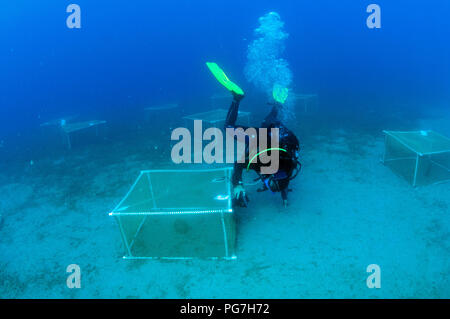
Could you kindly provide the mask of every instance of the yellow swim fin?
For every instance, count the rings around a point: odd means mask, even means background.
[[[275,84],[273,88],[273,96],[275,100],[276,101],[282,104],[285,102],[288,96],[288,88],[282,87],[281,85],[277,84]]]
[[[224,72],[216,63],[210,62],[206,62],[206,64],[209,69],[218,81],[230,91],[231,91],[239,95],[244,95],[244,93],[242,89],[237,85],[233,82],[229,80],[229,79]]]

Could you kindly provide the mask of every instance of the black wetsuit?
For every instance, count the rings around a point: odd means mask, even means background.
[[[299,149],[299,143],[297,137],[280,122],[277,117],[280,104],[274,104],[273,108],[262,124],[260,128],[267,128],[267,135],[268,147],[270,147],[270,142],[271,128],[279,128],[279,147],[287,150],[287,153],[283,152],[279,152],[279,168],[277,173],[270,175],[262,175],[260,172],[261,167],[266,165],[259,162],[252,163],[250,167],[258,173],[264,183],[263,190],[269,189],[272,191],[277,191],[281,192],[283,200],[287,200],[288,186],[293,172],[299,164],[297,156]],[[246,146],[245,163],[240,163],[236,162],[234,165],[234,170],[232,178],[232,183],[234,187],[242,182],[242,173],[249,163],[249,137],[246,135]],[[225,128],[243,128],[245,131],[248,127],[236,125],[240,100],[235,98],[230,106],[225,123]],[[260,134],[259,128],[255,128],[258,134]],[[273,189],[274,182],[277,187]],[[257,140],[260,141],[259,135]]]

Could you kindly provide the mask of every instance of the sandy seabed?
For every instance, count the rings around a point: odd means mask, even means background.
[[[150,148],[145,156],[127,151],[127,145],[119,144],[112,148],[120,157],[105,158],[106,150],[81,146],[61,158],[36,160],[33,166],[25,168],[23,176],[11,178],[6,170],[1,174],[0,277],[0,298],[450,298],[450,217],[450,188],[448,183],[417,188],[412,187],[380,163],[384,145],[383,135],[360,135],[338,129],[327,136],[315,135],[302,151],[303,170],[293,182],[289,208],[282,208],[280,196],[256,192],[257,185],[248,187],[251,202],[248,208],[236,210],[237,226],[237,259],[232,261],[218,260],[163,261],[153,260],[123,260],[124,249],[116,222],[107,214],[125,194],[141,170],[155,168],[155,159]],[[66,266],[77,263],[81,268],[81,289],[69,289],[66,285]],[[381,289],[368,289],[366,267],[377,263],[381,268]]]

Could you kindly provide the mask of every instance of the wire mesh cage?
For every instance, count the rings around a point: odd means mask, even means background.
[[[383,131],[385,134],[385,151],[383,161],[385,165],[391,168],[394,172],[403,177],[414,186],[420,186],[433,184],[450,181],[450,139],[442,135],[432,131],[413,131],[409,132],[387,131]]]
[[[316,112],[318,111],[319,101],[318,95],[316,94],[308,94],[290,93],[289,95],[289,99],[296,105],[296,109],[300,110],[305,113]]]
[[[127,194],[110,214],[116,218],[126,250],[125,258],[135,259],[144,258],[161,258],[180,259],[203,258],[216,258],[235,259],[235,253],[236,229],[231,201],[231,186],[230,182],[232,167],[203,170],[154,170],[142,171],[137,179]]]

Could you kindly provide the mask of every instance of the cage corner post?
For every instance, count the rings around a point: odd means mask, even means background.
[[[62,136],[63,140],[66,140],[62,142],[67,145],[67,149],[70,150],[72,149],[71,139],[70,137],[70,133],[66,131],[63,129],[60,131],[62,132]]]
[[[416,161],[414,173],[413,183],[413,187],[416,187],[417,185],[417,178],[419,163],[420,156],[417,152],[416,157]]]
[[[386,158],[387,148],[388,136],[386,132],[387,131],[382,131],[385,133],[385,137],[384,150],[382,160],[381,160],[383,165],[386,165]]]
[[[116,215],[113,217],[115,217],[120,229],[122,239],[125,246],[126,248],[126,252],[129,254],[126,256],[122,256],[125,258],[123,259],[131,258],[133,257],[130,247],[128,244],[125,232],[124,231],[120,217],[120,215]]]

